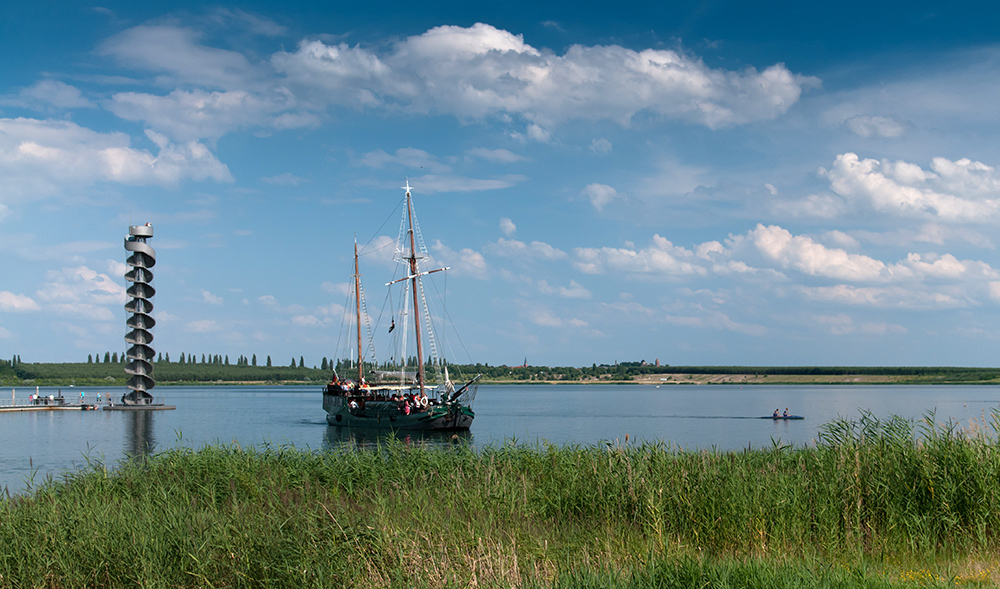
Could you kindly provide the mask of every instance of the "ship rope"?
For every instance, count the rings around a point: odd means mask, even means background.
[[[424,312],[429,345],[431,353],[431,362],[435,373],[436,383],[440,385],[444,382],[441,368],[441,364],[436,342],[435,332],[429,307],[427,303],[422,281],[418,279],[418,283],[420,286],[420,296]]]
[[[365,293],[363,285],[361,284],[359,279],[359,288],[360,292],[363,321],[367,337],[367,349],[370,355],[373,368],[377,368],[378,364],[371,323],[371,319],[368,313]]]
[[[408,339],[407,335],[409,332],[408,326],[410,313],[407,311],[407,307],[405,303],[409,290],[409,283],[407,280],[404,284],[404,290],[401,299],[401,318],[403,323],[402,328],[402,335],[400,338],[400,357],[399,361],[400,367],[400,387],[407,385],[406,380],[407,354],[407,347]]]

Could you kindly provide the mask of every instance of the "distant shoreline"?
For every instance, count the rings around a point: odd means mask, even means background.
[[[769,385],[952,385],[960,384],[975,385],[1000,385],[1000,379],[971,381],[959,379],[890,375],[799,375],[670,373],[638,376],[630,379],[590,378],[570,380],[565,379],[549,380],[481,379],[479,384],[532,386],[539,385],[608,385],[669,387],[674,386],[722,385],[738,386]],[[323,387],[326,383],[313,380],[238,380],[234,381],[158,381],[155,388],[218,386],[310,386]],[[89,388],[123,388],[125,383],[93,382],[76,382],[5,384],[0,386],[12,388],[44,387]]]
[[[492,366],[485,364],[449,365],[454,383],[463,382],[466,377],[481,374],[480,383],[493,385],[510,384],[528,385],[541,384],[701,385],[860,385],[1000,384],[1000,368],[990,367],[744,366],[663,366],[632,362],[588,367],[508,366]],[[242,386],[325,385],[333,375],[333,368],[281,367],[220,364],[156,362],[153,376],[157,387],[184,386]],[[17,388],[41,386],[52,387],[124,388],[127,376],[122,363],[11,363],[0,359],[0,387]],[[356,368],[341,368],[341,374],[350,371],[356,375]]]

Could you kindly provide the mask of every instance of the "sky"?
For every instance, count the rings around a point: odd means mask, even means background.
[[[676,2],[333,3],[69,2],[64,0],[0,5],[0,358],[20,357],[23,362],[72,362],[125,349],[125,238],[129,225],[153,224],[155,348],[160,353],[271,357],[280,365],[303,356],[308,366],[344,354],[344,313],[356,239],[377,349],[400,299],[382,285],[402,274],[392,255],[400,223],[401,187],[409,181],[430,266],[450,267],[432,278],[445,303],[433,308],[434,320],[455,325],[439,341],[450,362],[576,366],[639,360],[675,365],[995,366],[1000,329],[1000,268],[996,229],[1000,216],[1000,8],[991,3],[882,2],[856,7],[789,2],[682,1]]]

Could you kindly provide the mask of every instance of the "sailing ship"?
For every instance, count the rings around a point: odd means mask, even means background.
[[[412,298],[412,310],[404,315],[407,326],[411,316],[416,346],[415,371],[370,369],[366,375],[362,329],[362,311],[363,291],[360,278],[357,243],[354,249],[354,305],[357,349],[356,372],[342,378],[336,372],[323,391],[323,407],[330,425],[338,426],[412,430],[469,430],[475,415],[471,406],[477,393],[479,374],[457,389],[450,379],[446,363],[439,358],[430,315],[427,308],[422,279],[426,275],[447,270],[442,268],[421,272],[418,261],[427,255],[415,218],[410,186],[407,180],[405,188],[405,205],[397,247],[398,259],[405,264],[407,276],[386,284],[388,288],[399,284],[407,291],[402,300]],[[424,359],[424,338],[431,346],[430,365],[436,373],[433,385],[428,381]],[[404,359],[408,336],[404,334],[400,339],[403,349],[399,359]],[[394,317],[390,332],[396,327]]]

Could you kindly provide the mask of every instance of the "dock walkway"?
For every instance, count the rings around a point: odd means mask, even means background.
[[[0,413],[20,412],[55,411],[76,410],[74,411],[87,410],[97,410],[98,406],[94,404],[79,403],[73,404],[66,403],[54,404],[35,404],[20,404],[0,406]]]

